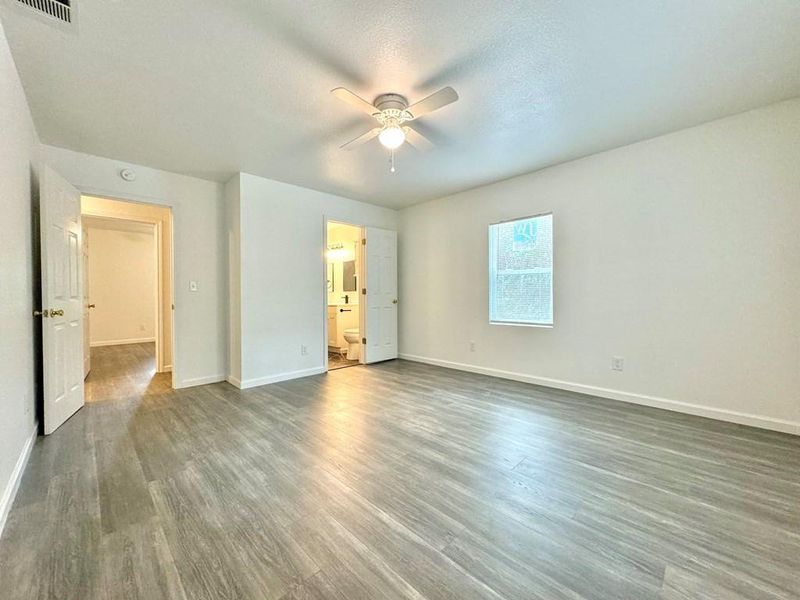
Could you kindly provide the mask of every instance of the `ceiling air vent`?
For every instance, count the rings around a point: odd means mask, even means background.
[[[73,22],[73,18],[71,0],[17,0],[17,2],[49,17],[68,24]]]

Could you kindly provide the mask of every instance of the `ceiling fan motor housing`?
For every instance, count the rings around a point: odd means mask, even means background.
[[[393,109],[403,112],[408,106],[408,102],[406,98],[398,94],[390,93],[388,94],[383,94],[376,97],[373,103],[378,110],[382,112],[386,110]]]
[[[406,121],[411,120],[412,116],[407,110],[408,103],[404,96],[396,94],[384,94],[377,97],[374,102],[374,106],[381,112],[373,115],[384,128],[391,127],[398,127]]]

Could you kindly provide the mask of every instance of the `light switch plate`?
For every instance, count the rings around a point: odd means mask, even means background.
[[[199,289],[198,288],[197,281],[190,281],[189,287],[190,291],[195,292]]]

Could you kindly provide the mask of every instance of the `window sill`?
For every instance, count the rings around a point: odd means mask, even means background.
[[[544,324],[532,323],[516,322],[490,321],[489,324],[492,325],[508,326],[519,327],[529,327],[536,328],[553,329],[555,325],[551,324]]]

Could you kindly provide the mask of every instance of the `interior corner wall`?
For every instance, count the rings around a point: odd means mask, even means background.
[[[227,242],[228,274],[228,359],[229,367],[227,377],[228,381],[237,387],[241,387],[242,374],[241,367],[241,260],[240,181],[241,177],[238,173],[225,184],[224,190]]]
[[[173,234],[174,312],[173,385],[179,388],[225,380],[227,370],[227,298],[228,292],[223,185],[218,183],[64,149],[43,145],[44,160],[84,194],[169,206],[172,210]],[[137,176],[135,181],[125,181],[119,176],[120,169],[133,168]],[[190,291],[190,281],[197,281],[197,291]]]
[[[800,434],[800,111],[799,98],[401,210],[400,259],[400,356],[432,363]],[[552,211],[554,215],[554,263],[555,325],[553,329],[490,325],[488,321],[488,267],[487,230],[489,223]],[[611,356],[624,357],[624,372],[611,371]]]
[[[40,162],[38,139],[26,99],[4,32],[0,23],[0,149],[0,211],[2,215],[3,232],[0,236],[0,360],[0,486],[0,529],[1,533],[29,452],[36,434],[36,408],[41,390],[41,361],[38,349],[41,343],[41,322],[32,317],[33,308],[40,308],[40,287],[38,241],[38,174]]]
[[[397,211],[321,192],[242,173],[239,180],[240,269],[241,369],[241,388],[324,372],[327,341],[325,334],[326,308],[324,226],[325,219],[364,226],[372,226],[395,230],[397,226]]]

